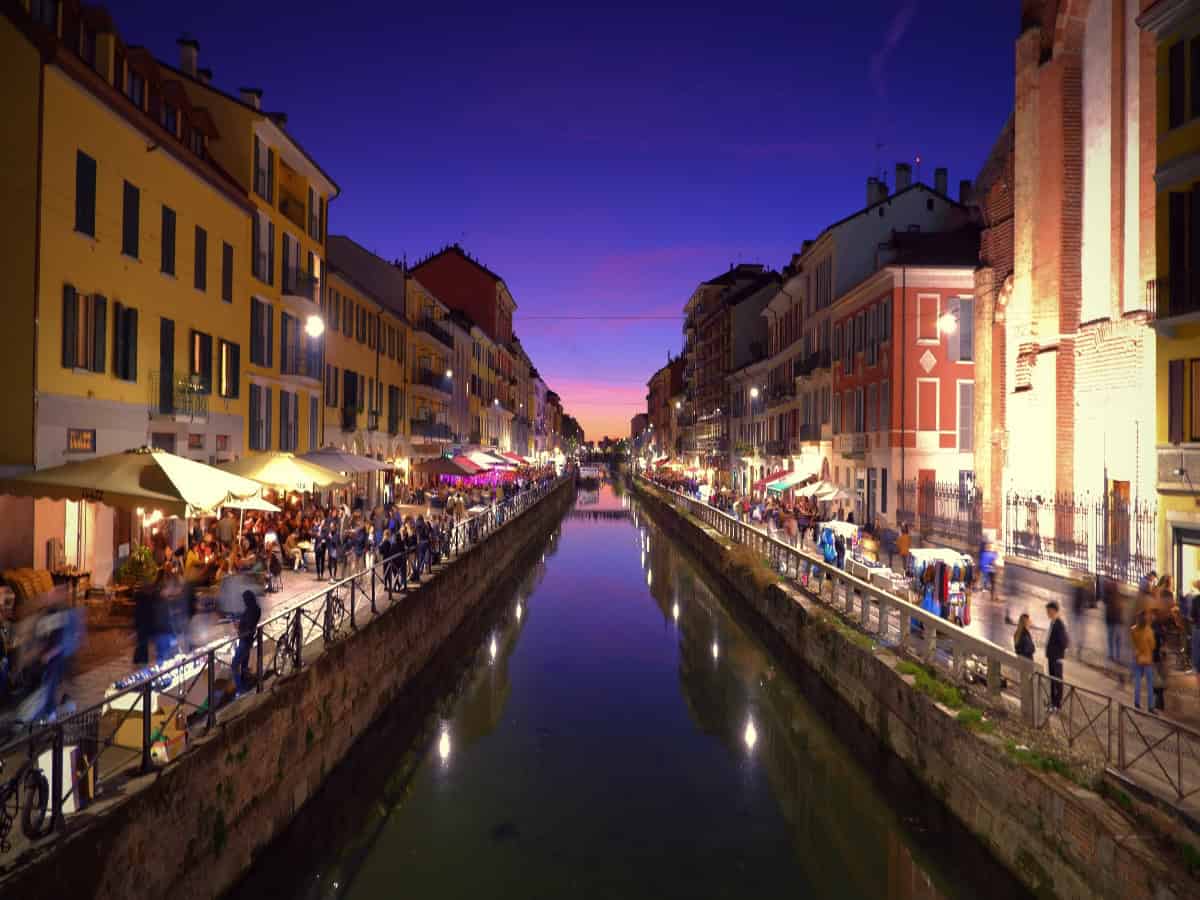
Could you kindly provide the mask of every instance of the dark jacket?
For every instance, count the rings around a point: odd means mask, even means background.
[[[1014,645],[1015,652],[1019,655],[1029,659],[1033,659],[1035,652],[1035,644],[1030,633],[1027,629],[1022,631],[1019,637],[1015,640]]]
[[[261,617],[261,609],[257,602],[246,604],[238,623],[238,634],[242,637],[247,638],[254,635]]]
[[[1054,620],[1051,624],[1045,648],[1045,655],[1048,660],[1062,659],[1066,654],[1069,644],[1069,639],[1065,625],[1060,618]]]

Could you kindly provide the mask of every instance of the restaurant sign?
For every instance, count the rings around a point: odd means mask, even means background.
[[[96,429],[67,428],[67,453],[96,453]]]

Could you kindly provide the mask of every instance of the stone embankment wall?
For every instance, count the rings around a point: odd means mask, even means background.
[[[636,483],[635,489],[654,521],[695,556],[724,588],[778,637],[800,662],[816,673],[866,725],[1018,879],[1038,895],[1082,900],[1099,897],[1126,900],[1161,900],[1197,896],[1200,884],[1169,859],[1159,842],[1143,834],[1100,795],[1059,776],[1037,771],[1013,759],[998,739],[967,728],[954,713],[913,687],[913,677],[896,670],[901,658],[843,623],[835,614],[792,585],[750,576],[736,553],[731,553],[725,539],[692,517],[681,515],[657,489]]]
[[[279,835],[372,722],[392,704],[403,701],[405,689],[465,619],[511,572],[511,567],[556,527],[574,497],[574,485],[569,482],[442,569],[433,580],[382,613],[376,620],[333,645],[301,671],[232,709],[178,761],[127,786],[127,796],[87,822],[72,819],[72,831],[0,883],[0,897],[28,899],[75,897],[127,900],[133,897],[212,898],[237,883],[258,852]]]

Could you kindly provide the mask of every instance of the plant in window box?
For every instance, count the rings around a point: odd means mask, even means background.
[[[143,545],[134,545],[131,550],[130,554],[117,570],[114,579],[118,585],[131,587],[153,580],[157,574],[158,568],[151,548]]]

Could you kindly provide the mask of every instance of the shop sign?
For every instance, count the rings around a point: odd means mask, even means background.
[[[96,429],[67,428],[67,453],[96,453]]]
[[[188,446],[189,450],[203,450],[205,445],[205,434],[188,433]]]

